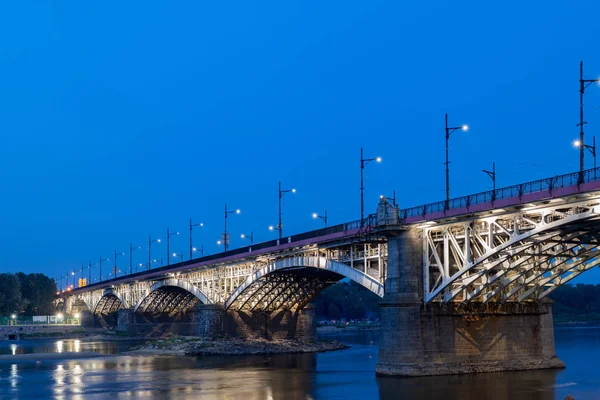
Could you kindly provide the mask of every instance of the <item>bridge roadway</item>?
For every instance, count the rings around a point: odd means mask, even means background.
[[[127,329],[137,324],[142,316],[145,323],[168,317],[172,320],[192,315],[189,324],[204,334],[261,335],[271,337],[314,336],[314,312],[308,304],[323,288],[344,278],[352,279],[381,297],[382,333],[377,373],[395,375],[423,375],[516,369],[551,368],[564,366],[554,353],[551,305],[545,298],[556,288],[600,263],[599,253],[600,173],[596,169],[572,173],[422,206],[398,210],[383,197],[376,212],[362,224],[357,221],[255,245],[106,281],[76,289],[61,296],[65,312],[85,312],[104,322],[118,312],[118,328]]]

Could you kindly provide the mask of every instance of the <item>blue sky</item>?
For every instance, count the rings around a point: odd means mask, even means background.
[[[186,250],[188,217],[206,225],[194,233],[209,254],[216,251],[223,223],[223,203],[243,211],[228,220],[234,247],[244,245],[238,234],[253,232],[258,241],[276,237],[266,227],[277,222],[277,181],[298,192],[284,198],[284,223],[287,234],[321,227],[310,215],[327,209],[331,224],[359,218],[359,147],[364,146],[366,156],[383,156],[383,164],[370,164],[365,171],[367,211],[373,211],[379,196],[396,190],[401,208],[444,198],[444,113],[449,112],[451,124],[469,123],[469,133],[456,132],[451,141],[452,197],[489,189],[492,183],[481,170],[496,162],[499,187],[577,170],[579,154],[570,144],[578,135],[578,66],[584,59],[587,78],[600,77],[600,59],[594,15],[600,15],[599,2],[405,2],[376,0],[316,2],[157,2],[19,2],[0,5],[0,119],[3,206],[0,260],[0,271],[42,271],[54,277],[115,250],[127,251],[130,241],[145,247],[149,233],[164,240],[166,227],[183,232],[172,241],[172,251]],[[588,138],[600,129],[600,88],[590,87],[586,95]],[[138,249],[135,262],[145,262],[146,252]],[[156,257],[167,252],[163,246],[155,248]]]

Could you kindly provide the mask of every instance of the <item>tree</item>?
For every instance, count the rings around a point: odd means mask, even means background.
[[[14,274],[2,273],[0,276],[0,315],[4,315],[6,316],[13,313],[19,313],[22,299],[19,279]]]
[[[34,315],[47,315],[53,313],[53,303],[57,289],[54,280],[43,274],[37,273],[32,274],[16,273],[17,277],[20,283],[22,299],[22,310],[24,314],[29,316]]]

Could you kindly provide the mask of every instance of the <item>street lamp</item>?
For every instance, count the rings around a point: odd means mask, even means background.
[[[321,219],[324,223],[326,228],[328,223],[327,211],[326,208],[323,216],[322,216],[316,213],[313,213],[312,216],[313,219]]]
[[[199,251],[201,256],[205,255],[204,254],[203,244],[202,246],[201,244],[200,248],[194,247],[192,249],[193,252],[195,252]]]
[[[217,242],[220,246],[221,242],[224,246],[224,251],[228,251],[227,250],[229,243],[229,237],[227,233],[227,219],[229,214],[240,214],[240,209],[232,210],[228,210],[227,208],[227,204],[225,204],[224,213],[224,231],[223,235],[222,240]]]
[[[445,129],[446,151],[446,161],[445,163],[446,167],[445,171],[446,177],[446,200],[445,209],[447,210],[449,207],[450,193],[449,170],[449,141],[451,134],[457,130],[468,131],[468,125],[462,125],[458,127],[448,127],[448,115],[446,112],[445,117]]]
[[[179,253],[173,252],[172,255],[174,258],[179,256],[180,258],[180,262],[183,261],[183,251],[182,251]]]
[[[575,140],[573,143],[574,147],[581,148],[586,148],[592,154],[594,162],[594,179],[596,179],[596,149],[595,136],[593,136],[593,145],[589,145],[583,144],[583,146],[582,147],[582,142],[579,140]]]
[[[240,237],[243,239],[249,239],[250,241],[251,246],[253,243],[253,232],[251,232],[250,235],[241,234]]]
[[[189,223],[189,245],[190,261],[193,257],[193,242],[192,237],[193,227],[202,227],[204,226],[203,223],[193,224],[192,222],[192,218],[190,218]]]
[[[360,153],[360,185],[361,207],[361,226],[363,225],[364,221],[364,169],[366,165],[370,162],[375,161],[379,164],[383,159],[380,157],[364,159],[363,156],[363,149],[361,146]]]
[[[492,165],[492,171],[486,170],[481,170],[485,173],[492,179],[493,183],[493,198],[495,201],[496,182],[496,177],[495,162],[493,162]]]
[[[170,265],[170,237],[175,235],[179,235],[179,232],[170,232],[170,230],[171,229],[167,228],[167,265]]]
[[[393,194],[391,197],[387,197],[383,195],[380,195],[380,200],[384,198],[394,207],[397,207],[397,204],[396,193],[394,189]]]
[[[108,261],[111,259],[107,258],[103,258],[101,255],[99,258],[99,282],[103,281],[102,280],[102,265],[103,261]]]
[[[583,79],[583,61],[581,61],[580,64],[580,121],[578,125],[580,128],[579,149],[580,147],[580,183],[584,182],[583,181],[584,161],[584,149],[586,148],[590,149],[585,145],[584,136],[584,126],[586,123],[584,120],[584,111],[583,98],[586,88],[593,83],[596,82],[600,84],[600,79],[595,79],[591,80]]]
[[[149,234],[148,241],[148,270],[150,270],[151,266],[151,249],[152,243],[161,243],[161,240],[159,239],[152,240],[150,235]]]
[[[132,265],[132,258],[133,250],[142,248],[139,246],[133,246],[133,245],[130,241],[129,256],[129,260],[130,268],[129,270],[130,276],[133,272]]]
[[[297,189],[282,190],[281,187],[281,183],[279,180],[278,185],[278,212],[279,210],[278,217],[278,223],[277,229],[279,232],[279,239],[283,238],[282,237],[283,224],[282,223],[282,197],[287,193],[295,193]]]
[[[117,262],[117,257],[126,254],[123,252],[119,252],[118,254],[116,249],[114,249],[114,268],[113,266],[114,276],[116,279],[118,271]]]

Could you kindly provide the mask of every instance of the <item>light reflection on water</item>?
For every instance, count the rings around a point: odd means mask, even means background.
[[[228,357],[208,357],[200,358],[156,356],[152,357],[120,355],[103,358],[0,364],[0,398],[104,399],[108,397],[134,399],[242,399],[246,400],[281,399],[321,399],[326,398],[395,399],[399,398],[416,399],[562,399],[569,394],[577,398],[600,398],[600,380],[596,378],[593,365],[600,354],[600,330],[572,331],[558,329],[556,333],[558,355],[567,362],[568,368],[563,371],[550,370],[454,376],[399,379],[395,378],[376,378],[374,372],[377,359],[377,333],[371,332],[327,336],[352,343],[353,347],[346,350],[315,354],[297,354],[270,356]],[[64,340],[61,351],[86,351],[90,348],[102,349],[109,354],[125,349],[123,344],[97,342],[93,344]],[[17,343],[17,354],[45,346],[50,351],[58,351],[58,341],[46,341],[43,343]],[[6,345],[7,349],[12,353],[13,346]]]

